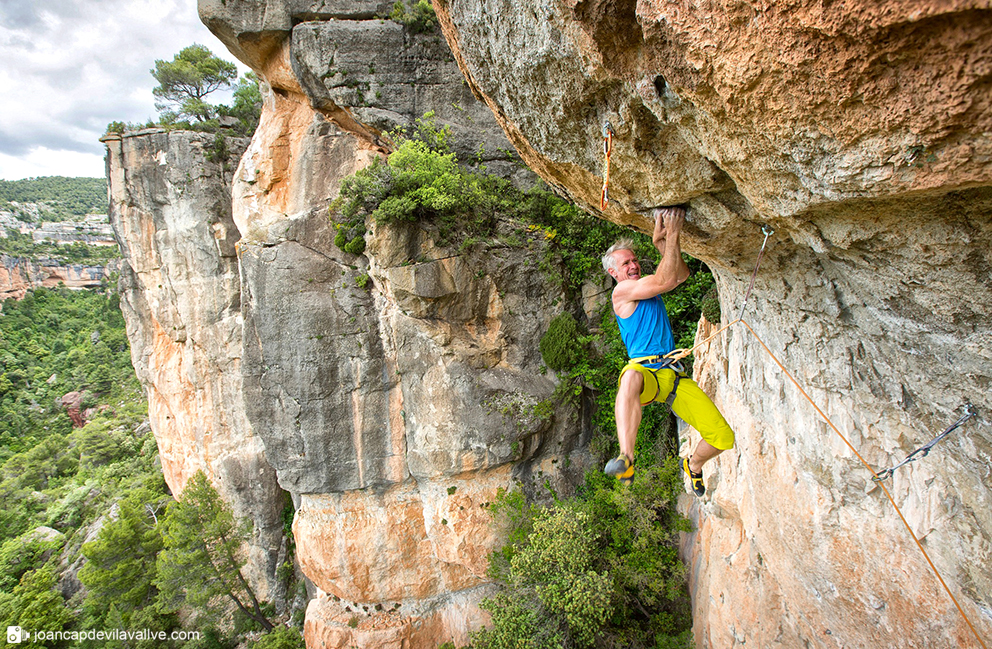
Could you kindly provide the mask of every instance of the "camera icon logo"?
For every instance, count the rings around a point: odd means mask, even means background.
[[[28,633],[19,626],[7,626],[7,643],[18,643],[28,640]]]

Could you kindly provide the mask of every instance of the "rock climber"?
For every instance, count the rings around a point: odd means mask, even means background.
[[[682,470],[689,476],[693,492],[698,496],[706,494],[701,467],[708,461],[734,445],[734,433],[712,401],[677,363],[673,367],[663,356],[675,348],[673,333],[661,294],[672,291],[689,277],[690,272],[681,255],[680,237],[685,221],[685,210],[680,207],[656,208],[652,242],[663,256],[654,275],[643,276],[631,240],[621,240],[608,249],[602,259],[604,270],[618,282],[612,293],[612,305],[630,360],[621,371],[615,409],[620,455],[607,463],[604,471],[619,478],[623,484],[632,484],[634,473],[634,449],[643,406],[656,401],[666,402],[677,415],[700,433],[702,439],[693,452],[682,459]]]

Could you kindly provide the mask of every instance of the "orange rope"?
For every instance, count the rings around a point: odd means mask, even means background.
[[[705,345],[714,338],[734,325],[744,320],[738,319],[726,325],[702,341],[691,348],[687,349],[676,349],[663,356],[666,358],[670,358],[675,362],[679,361],[695,352],[695,350],[704,345]]]
[[[962,607],[954,596],[938,570],[904,516],[890,492],[878,478],[877,474],[871,466],[854,447],[838,428],[815,402],[746,321],[741,318],[725,326],[689,350],[675,350],[668,355],[676,355],[678,360],[687,356],[701,346],[707,344],[710,340],[738,322],[743,324],[800,392],[827,424],[841,439],[871,473],[889,501],[926,560],[934,574],[971,630],[976,639],[983,649],[988,649]]]
[[[608,192],[610,169],[610,163],[613,145],[613,132],[608,122],[604,126],[603,132],[604,138],[604,168],[603,185],[601,195],[601,211],[605,209],[609,202],[609,196]]]
[[[935,575],[978,641],[983,649],[988,649],[970,620],[946,583],[904,516],[890,492],[880,480],[874,470],[849,441],[818,406],[781,362],[761,339],[746,321],[739,319],[801,393],[823,419],[857,457],[876,479],[876,483],[880,486]]]

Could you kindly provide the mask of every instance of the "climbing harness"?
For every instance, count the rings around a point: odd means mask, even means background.
[[[610,164],[613,146],[613,137],[614,133],[610,121],[605,121],[602,130],[604,142],[604,159],[603,182],[601,197],[601,210],[605,210],[609,202],[609,195],[608,191],[610,171]]]
[[[672,369],[675,373],[674,383],[668,396],[665,400],[666,405],[671,409],[675,400],[680,380],[685,374],[685,369],[683,364],[679,360],[669,359],[662,356],[655,355],[630,359],[624,370],[635,364],[644,366],[647,364],[662,363],[660,367],[654,368],[643,367],[651,372],[650,373],[655,382],[656,389],[655,396],[652,402],[657,401],[657,397],[661,392],[661,388],[657,373],[665,369]]]
[[[884,484],[884,478],[889,476],[898,467],[925,455],[934,444],[971,418],[977,416],[975,409],[969,404],[966,414],[933,440],[895,467],[877,473],[803,388],[797,380],[757,334],[747,321],[743,320],[744,309],[753,287],[763,253],[769,237],[774,232],[766,227],[762,227],[765,238],[758,255],[754,271],[738,318],[689,349],[677,349],[665,355],[666,359],[678,361],[686,357],[735,324],[740,323],[744,325],[782,372],[791,382],[825,422],[845,444],[872,475],[872,479],[882,490],[939,582],[978,642],[982,649],[988,649],[966,613],[953,594],[891,494]]]
[[[964,415],[925,445],[909,454],[903,461],[896,465],[878,472],[878,474],[872,477],[872,481],[879,482],[891,476],[895,470],[921,457],[927,456],[933,446],[943,439],[970,419],[977,416],[977,411],[970,403],[966,405],[966,414]]]

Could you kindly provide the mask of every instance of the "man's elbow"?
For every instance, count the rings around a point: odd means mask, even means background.
[[[684,273],[678,273],[662,280],[660,287],[660,293],[666,293],[671,292],[687,280],[690,275],[687,268]]]

